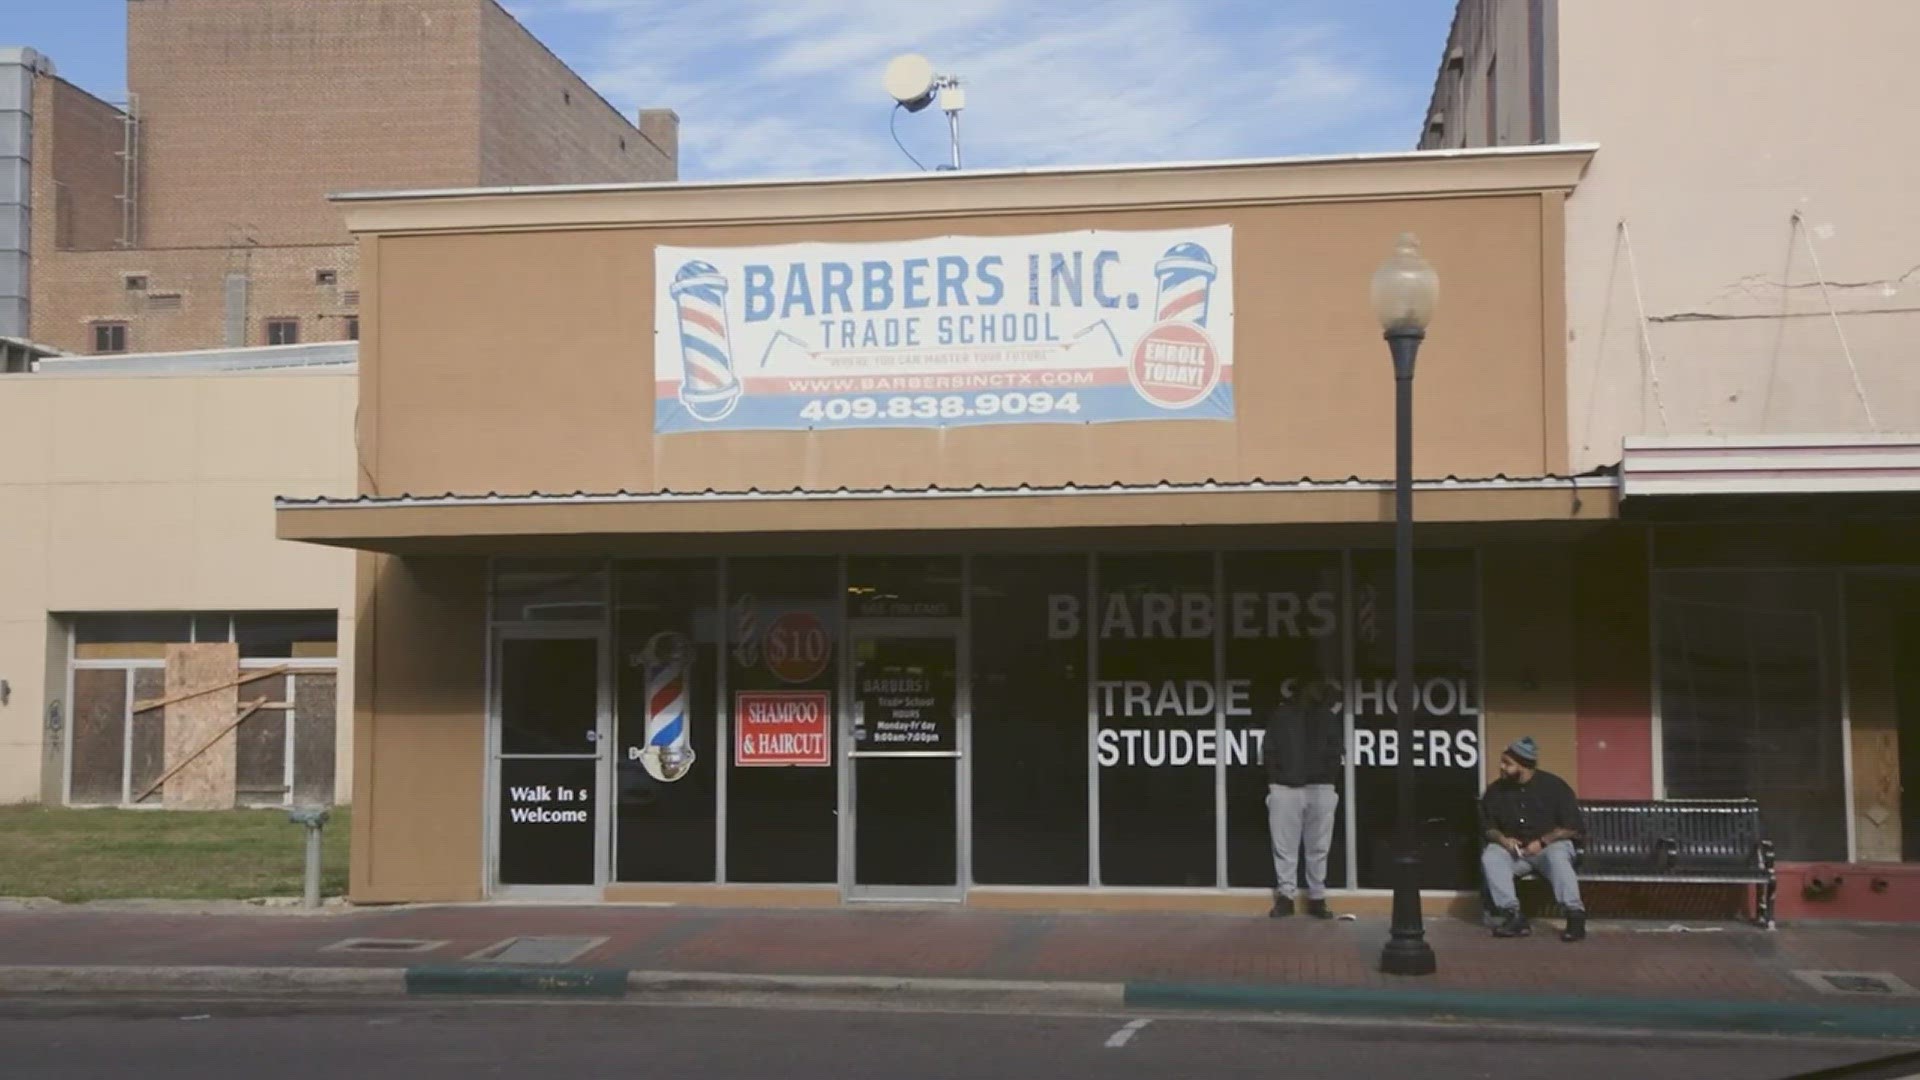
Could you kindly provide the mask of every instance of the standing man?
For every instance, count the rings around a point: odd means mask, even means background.
[[[1528,936],[1531,925],[1521,912],[1515,888],[1515,878],[1538,872],[1548,880],[1568,919],[1561,940],[1574,943],[1586,938],[1586,919],[1574,863],[1573,840],[1583,833],[1584,827],[1575,793],[1562,778],[1538,768],[1539,750],[1531,736],[1512,742],[1502,754],[1499,763],[1500,777],[1487,788],[1481,803],[1481,823],[1487,843],[1482,856],[1482,868],[1490,896],[1501,920],[1492,935],[1504,938]]]
[[[1268,777],[1267,805],[1276,877],[1275,899],[1269,915],[1275,919],[1295,913],[1298,861],[1304,842],[1309,915],[1322,919],[1335,918],[1326,901],[1326,871],[1339,796],[1335,786],[1341,775],[1344,744],[1344,724],[1334,705],[1334,695],[1323,680],[1309,681],[1294,699],[1283,698],[1269,717],[1262,746],[1262,758]]]

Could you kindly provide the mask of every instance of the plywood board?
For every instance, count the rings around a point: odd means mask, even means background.
[[[238,687],[229,684],[215,691],[194,695],[165,706],[166,759],[169,770],[186,762],[164,785],[164,805],[179,809],[228,809],[235,805],[236,753],[232,736],[207,744],[233,723],[238,710]],[[238,672],[238,649],[234,643],[169,645],[166,672],[166,693],[169,698],[204,687],[232,683]],[[185,760],[203,747],[208,747],[190,762]]]

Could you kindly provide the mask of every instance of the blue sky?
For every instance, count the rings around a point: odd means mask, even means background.
[[[506,7],[622,110],[665,106],[681,114],[684,178],[888,172],[914,168],[892,144],[880,74],[890,55],[917,50],[964,79],[970,96],[961,127],[969,167],[1010,167],[1404,149],[1413,144],[1451,17],[1453,0],[1015,0],[504,0]],[[124,0],[4,0],[0,44],[26,44],[52,56],[62,75],[104,98],[124,95]],[[944,118],[931,110],[899,119],[901,138],[924,161],[945,158]]]

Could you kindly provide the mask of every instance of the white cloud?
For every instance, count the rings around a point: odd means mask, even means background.
[[[1288,21],[1282,3],[1109,0],[1075,6],[1006,0],[949,0],[945,4],[871,0],[705,0],[693,4],[640,0],[509,0],[509,6],[545,36],[563,30],[593,43],[567,53],[587,78],[622,107],[671,106],[682,115],[683,177],[816,175],[910,169],[888,136],[889,105],[878,85],[885,60],[902,51],[919,50],[964,79],[970,102],[960,121],[968,165],[987,167],[1257,156],[1332,149],[1374,149],[1405,146],[1406,117],[1417,114],[1421,101],[1381,76],[1337,27]],[[931,111],[898,118],[901,137],[923,160],[945,160],[945,117]]]

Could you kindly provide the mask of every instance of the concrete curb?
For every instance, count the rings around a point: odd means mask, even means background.
[[[786,1001],[967,1009],[1170,1010],[1246,1011],[1355,1020],[1400,1019],[1551,1023],[1577,1027],[1920,1040],[1920,1008],[1861,1004],[1664,1000],[1486,992],[1149,982],[1092,982],[639,971],[609,968],[551,968],[477,964],[400,967],[270,967],[0,966],[0,996],[65,995],[213,997],[273,993],[339,997],[463,996],[590,997],[661,1001]]]
[[[809,996],[820,999],[859,1000],[975,1008],[988,1005],[1003,1007],[1118,1009],[1124,1005],[1126,984],[1118,982],[1090,982],[904,977],[782,975],[637,971],[628,975],[629,996],[659,999],[692,996],[764,997],[781,996]]]
[[[1517,1020],[1596,1027],[1905,1039],[1920,1039],[1920,1008],[1785,1002],[1741,1002],[1583,997],[1516,993],[1224,985],[1135,982],[1126,985],[1125,1004],[1133,1008],[1244,1010],[1393,1019],[1462,1019],[1511,1022]]]
[[[520,967],[501,965],[422,965],[404,969],[405,992],[410,995],[435,994],[466,995],[504,994],[508,995],[620,997],[626,994],[628,973],[624,969]]]
[[[395,968],[235,967],[205,966],[142,967],[130,966],[0,966],[0,995],[61,994],[236,994],[270,992],[299,992],[350,995],[397,995],[406,992],[406,970]]]

